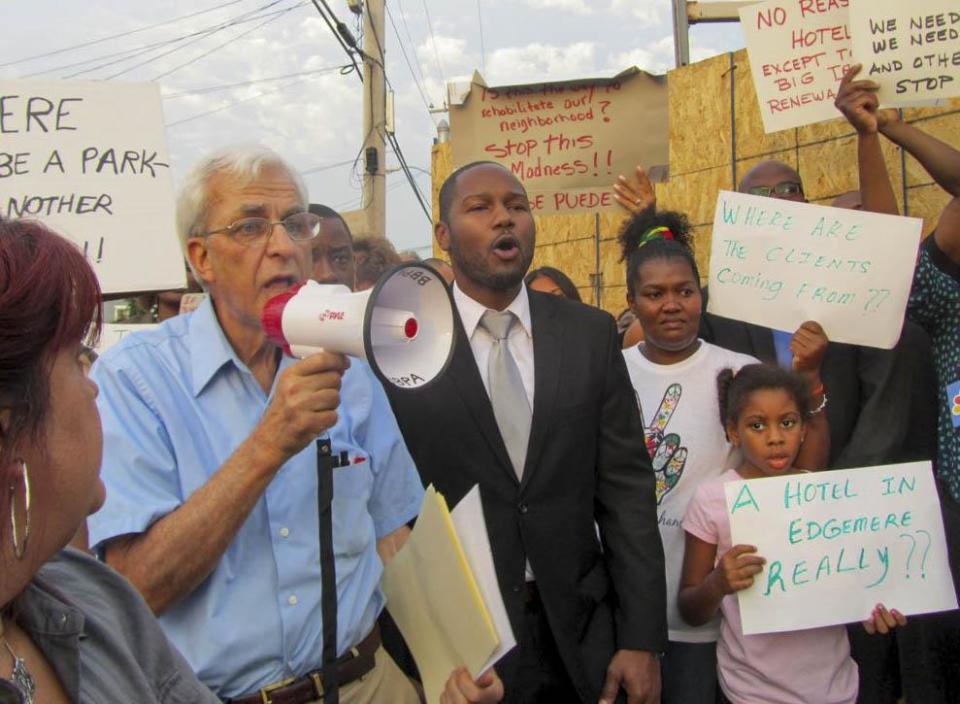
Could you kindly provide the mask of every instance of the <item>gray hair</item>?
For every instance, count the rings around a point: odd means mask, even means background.
[[[183,253],[186,258],[188,238],[199,236],[205,230],[209,195],[208,188],[209,180],[215,173],[226,172],[250,182],[256,179],[266,167],[278,167],[287,172],[293,182],[305,208],[309,203],[307,188],[300,174],[277,153],[266,147],[254,144],[241,144],[228,146],[212,152],[195,164],[183,181],[176,203],[176,226]]]

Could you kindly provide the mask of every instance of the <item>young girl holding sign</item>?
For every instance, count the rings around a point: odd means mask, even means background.
[[[643,330],[645,342],[622,351],[639,402],[646,442],[655,472],[659,530],[664,547],[668,593],[668,645],[660,663],[664,704],[713,704],[716,692],[716,642],[721,629],[718,616],[692,627],[682,619],[676,603],[685,542],[683,520],[687,505],[698,486],[740,462],[717,420],[716,376],[721,369],[756,363],[754,357],[732,352],[697,339],[703,301],[696,262],[688,246],[689,224],[680,213],[657,212],[652,207],[635,214],[619,237],[627,267],[628,302]],[[818,325],[809,322],[796,334],[792,345],[799,364],[810,372],[812,385],[819,385],[819,363],[827,344]],[[806,466],[822,466],[828,454],[826,425],[822,427],[819,440],[814,436],[806,449],[809,454]]]
[[[846,629],[843,625],[771,634],[743,635],[736,593],[751,586],[766,562],[751,545],[732,545],[724,488],[725,481],[796,474],[794,463],[810,424],[811,400],[806,382],[798,374],[772,366],[756,364],[743,367],[736,373],[728,368],[718,375],[717,385],[721,422],[732,444],[740,449],[743,460],[739,466],[700,486],[689,504],[684,521],[686,547],[678,601],[681,615],[690,624],[706,624],[720,611],[723,617],[717,651],[719,683],[727,700],[736,704],[761,701],[771,704],[836,704],[856,702],[858,687],[857,666],[851,658]],[[878,605],[864,625],[868,632],[884,632],[907,621],[901,614]]]

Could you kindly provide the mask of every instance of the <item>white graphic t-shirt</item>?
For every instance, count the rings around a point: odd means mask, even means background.
[[[708,624],[698,627],[689,626],[682,620],[677,607],[677,595],[682,568],[685,545],[683,518],[696,489],[702,482],[720,476],[724,470],[738,465],[739,456],[728,442],[720,422],[716,379],[719,372],[727,367],[735,370],[759,361],[751,356],[730,351],[702,341],[699,348],[689,359],[670,365],[654,364],[644,357],[638,346],[622,351],[640,407],[645,437],[655,473],[659,528],[665,554],[669,640],[698,643],[716,641],[719,634],[719,616]]]

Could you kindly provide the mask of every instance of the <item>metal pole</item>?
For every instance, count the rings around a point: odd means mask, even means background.
[[[689,26],[687,10],[687,0],[672,0],[674,25],[675,65],[679,67],[688,65],[690,61],[689,42]]]
[[[363,50],[368,58],[364,58],[364,138],[363,150],[364,174],[362,196],[363,209],[366,214],[367,234],[386,237],[385,213],[386,207],[385,135],[386,119],[386,98],[384,68],[385,62],[385,0],[365,0]]]

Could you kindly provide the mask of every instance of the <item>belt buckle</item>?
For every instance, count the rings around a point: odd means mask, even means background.
[[[260,689],[259,692],[262,704],[273,704],[270,695],[270,693],[291,685],[296,681],[296,677],[291,677],[266,686]]]
[[[309,673],[309,677],[313,684],[316,697],[321,700],[324,698],[324,686],[322,681],[320,672],[316,671]]]

